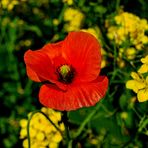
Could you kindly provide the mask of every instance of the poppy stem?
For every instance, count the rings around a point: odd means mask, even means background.
[[[31,120],[33,116],[37,113],[39,113],[46,117],[47,120],[59,131],[62,136],[63,136],[63,134],[61,130],[57,127],[47,115],[39,110],[35,110],[37,111],[32,112],[28,120],[27,126],[27,130],[28,144],[28,148],[31,148],[31,144],[30,135],[30,128],[29,130]]]
[[[69,143],[72,143],[70,136],[69,129],[69,125],[67,113],[68,112],[64,111],[63,112],[62,120],[65,126],[65,134],[66,138],[65,136],[66,144],[67,144],[69,148],[72,146],[70,146],[71,144]]]

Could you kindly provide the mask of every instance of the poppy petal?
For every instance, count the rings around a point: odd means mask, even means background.
[[[24,57],[26,65],[27,70],[27,74],[31,80],[38,82],[40,82],[41,81],[39,77],[36,72],[32,69],[32,65],[31,68],[27,65],[30,65],[26,63],[30,63],[28,62],[33,63],[32,59],[33,61],[35,57],[36,56],[38,56],[38,61],[36,59],[36,65],[39,60],[41,59],[39,59],[41,55],[42,54],[43,54],[42,57],[44,56],[45,58],[46,56],[46,58],[48,62],[46,65],[48,64],[51,65],[51,60],[60,55],[61,51],[60,49],[61,49],[63,42],[62,40],[61,42],[50,44],[51,43],[44,45],[46,46],[43,46],[40,50],[34,51],[29,50],[26,52]],[[46,54],[47,56],[48,54],[49,59],[48,60]],[[43,58],[43,59],[40,60],[43,60],[44,59],[45,62],[46,62],[47,61]],[[30,57],[33,56],[34,58]],[[50,62],[49,60],[50,58]],[[41,64],[40,62],[39,64]],[[48,67],[49,69],[49,66]]]
[[[61,42],[53,43],[52,44],[50,43],[47,44],[41,49],[43,53],[44,51],[49,57],[51,61],[55,58],[61,56],[61,51],[63,43],[63,41],[59,41]]]
[[[67,86],[66,85],[61,83],[62,82],[58,82],[58,79],[56,73],[55,75],[55,70],[51,62],[49,57],[48,57],[46,53],[45,53],[40,50],[33,51],[29,50],[25,53],[24,58],[25,62],[27,69],[26,67],[27,71],[27,74],[30,79],[38,82],[43,81],[41,82],[48,81],[52,83],[55,83],[60,89],[65,90],[67,89]]]
[[[65,111],[75,110],[82,107],[87,107],[95,105],[105,94],[107,90],[108,85],[108,81],[107,77],[103,76],[99,76],[94,82],[89,83],[85,83],[77,85],[72,85],[68,87],[70,88],[66,90],[68,91],[62,91],[57,87],[54,85],[47,84],[42,86],[40,90],[39,97],[40,101],[44,106],[55,109],[60,110],[67,110]]]
[[[63,44],[62,53],[63,56],[67,61],[69,63],[75,68],[77,74],[77,78],[76,80],[80,82],[88,82],[96,79],[99,74],[100,70],[101,62],[101,56],[100,45],[95,37],[88,33],[80,31],[81,32],[73,32],[69,33],[67,37],[65,39]]]
[[[28,77],[32,80],[36,82],[41,82],[41,80],[35,71],[34,71],[28,66],[26,66],[26,70]]]
[[[34,51],[29,50],[25,53],[24,57],[25,63],[27,67],[31,68],[32,72],[33,70],[34,72],[35,73],[41,78],[44,80],[49,80],[57,78],[55,76],[57,75],[54,75],[54,70],[51,62],[48,56],[43,52],[40,51],[42,50],[38,50]],[[30,71],[27,72],[28,76],[32,75],[28,72]]]

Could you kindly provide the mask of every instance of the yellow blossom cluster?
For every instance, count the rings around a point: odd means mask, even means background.
[[[132,89],[136,94],[137,92],[137,97],[139,102],[143,102],[148,100],[148,54],[146,57],[141,59],[142,64],[143,63],[142,65],[139,69],[137,73],[136,72],[132,72],[131,75],[131,77],[134,79],[132,80],[127,81],[126,86],[128,89]]]
[[[107,33],[108,38],[111,40],[115,41],[116,44],[118,48],[118,57],[117,61],[119,66],[122,67],[126,66],[125,65],[125,61],[124,63],[123,57],[128,59],[129,60],[133,60],[136,56],[140,50],[144,49],[146,44],[148,44],[148,37],[145,33],[148,29],[148,23],[146,19],[141,19],[137,16],[131,13],[125,12],[122,11],[112,19],[110,19],[106,20],[106,26],[108,30]]]
[[[1,7],[4,9],[8,9],[6,10],[11,11],[14,7],[14,6],[19,4],[20,1],[18,0],[1,0]],[[25,0],[20,0],[23,1],[27,1]]]
[[[96,37],[96,38],[102,46],[102,42],[100,38],[101,34],[99,28],[97,27],[94,28],[82,29],[82,31],[87,32],[91,34],[95,37]],[[105,55],[107,54],[105,50],[102,48],[101,49],[101,53],[102,57],[101,64],[101,68],[104,68],[105,67],[107,63]]]
[[[44,117],[41,113],[37,113],[33,115],[31,120],[30,123],[30,128],[29,126],[30,134],[31,148],[57,148],[62,139],[62,136],[58,130],[47,120],[45,116]],[[50,118],[55,125],[59,127],[60,130],[63,131],[65,130],[64,124],[62,123],[58,124],[59,121],[61,121],[61,113],[48,108],[43,107],[41,110],[44,113]],[[24,148],[28,148],[27,130],[27,126],[28,120],[26,119],[22,119],[21,121],[20,119],[20,124],[21,128],[20,133],[20,139],[23,139],[23,146]],[[30,117],[30,114],[29,115]]]
[[[64,13],[64,21],[66,22],[64,26],[65,31],[69,32],[72,31],[76,31],[80,29],[83,21],[84,19],[84,14],[80,11],[76,9],[72,8],[71,9],[70,7],[66,9]]]
[[[127,40],[131,43],[129,44],[133,46],[137,49],[140,50],[143,46],[144,44],[148,44],[148,37],[146,34],[145,36],[145,31],[147,31],[148,29],[148,23],[146,19],[141,19],[137,16],[131,13],[126,12],[122,12],[122,13],[114,17],[115,25],[107,25],[108,29],[108,34],[109,39],[114,40],[115,40],[116,44],[121,45],[127,41]]]

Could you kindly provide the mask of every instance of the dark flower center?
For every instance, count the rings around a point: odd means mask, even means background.
[[[73,67],[65,64],[66,65],[61,65],[63,66],[58,67],[57,71],[58,75],[58,79],[60,82],[68,84],[71,83],[74,77],[75,71]]]

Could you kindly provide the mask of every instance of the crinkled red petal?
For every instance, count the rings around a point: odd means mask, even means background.
[[[52,85],[46,84],[41,87],[39,95],[40,102],[45,106],[51,108],[58,110],[62,110],[60,111],[67,110],[65,111],[75,110],[82,107],[87,107],[95,105],[105,94],[107,90],[108,86],[108,81],[107,77],[103,76],[100,76],[94,81],[90,83],[85,83],[77,85],[70,85],[67,91],[63,91],[54,85]]]
[[[26,70],[28,77],[32,80],[36,82],[41,82],[42,81],[40,77],[38,76],[36,72],[32,70],[29,66],[26,66]]]
[[[88,82],[94,80],[98,77],[100,71],[101,59],[100,45],[95,37],[88,33],[80,31],[81,32],[72,32],[68,34],[63,43],[62,51],[62,55],[67,61],[69,63],[75,68],[76,72],[76,77],[75,81],[80,82]]]
[[[63,41],[59,41],[61,42],[54,43],[50,44],[52,43],[47,44],[41,49],[43,53],[44,51],[49,57],[52,62],[54,62],[53,59],[57,58],[55,57],[60,57],[61,55],[63,43]]]
[[[57,86],[63,90],[66,90],[67,88],[67,86],[66,85],[59,82],[58,83],[58,79],[57,76],[55,72],[55,68],[52,63],[49,57],[46,53],[41,50],[39,50],[33,51],[29,50],[25,53],[24,57],[25,63],[26,64],[27,74],[30,79],[38,82],[43,81],[41,82],[48,81],[52,83],[55,83]]]
[[[40,77],[44,80],[47,80],[56,79],[56,75],[54,75],[54,71],[55,71],[52,65],[51,61],[47,55],[40,50],[33,51],[29,50],[25,53],[24,57],[25,63],[27,67],[31,68],[32,72],[33,71]],[[31,72],[29,70],[27,73],[29,77]]]

